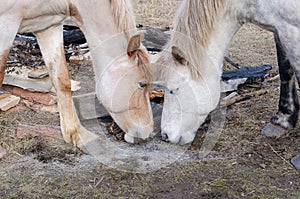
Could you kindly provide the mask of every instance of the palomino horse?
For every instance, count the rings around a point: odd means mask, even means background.
[[[298,116],[299,106],[297,92],[295,86],[295,77],[300,81],[300,1],[294,0],[276,0],[272,1],[262,0],[184,0],[178,12],[173,25],[174,31],[168,44],[165,51],[158,57],[155,64],[161,66],[158,79],[158,83],[166,87],[165,102],[162,115],[161,127],[163,137],[173,143],[185,144],[193,141],[197,129],[204,121],[208,115],[218,104],[220,96],[220,83],[224,56],[232,39],[235,34],[243,24],[250,22],[275,33],[277,42],[281,80],[281,92],[279,109],[275,116],[271,119],[271,123],[263,129],[263,134],[270,136],[280,136],[288,129],[295,127]],[[297,166],[300,167],[300,157]]]
[[[16,34],[24,32],[33,32],[36,36],[58,98],[58,102],[60,113],[60,120],[61,130],[65,141],[80,147],[85,143],[89,142],[95,139],[95,135],[86,130],[81,124],[76,113],[72,99],[71,93],[70,79],[64,54],[63,41],[63,33],[62,24],[66,21],[75,23],[83,32],[86,37],[91,52],[96,81],[96,90],[97,96],[119,126],[127,133],[125,139],[129,142],[134,142],[136,138],[146,139],[153,130],[153,125],[152,112],[145,82],[150,81],[151,75],[149,68],[148,54],[144,47],[140,45],[142,35],[136,35],[136,29],[132,7],[129,0],[87,0],[83,1],[79,0],[42,0],[38,1],[30,0],[14,0],[10,1],[0,0],[0,28],[2,31],[0,38],[0,86],[2,84],[6,67],[7,56]],[[122,87],[118,86],[121,81]],[[115,90],[120,88],[124,90]]]

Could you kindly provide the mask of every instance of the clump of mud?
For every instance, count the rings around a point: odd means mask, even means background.
[[[74,163],[76,157],[78,157],[82,155],[84,153],[75,147],[62,141],[54,140],[55,139],[46,138],[43,136],[33,136],[31,137],[23,138],[19,141],[17,146],[16,147],[16,151],[22,155],[29,155],[34,154],[34,159],[44,163],[50,163],[56,161],[68,164],[70,164]]]

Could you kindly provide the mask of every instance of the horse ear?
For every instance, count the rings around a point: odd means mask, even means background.
[[[176,46],[172,46],[172,55],[176,61],[183,65],[188,65],[189,62],[186,60],[186,56],[185,56],[184,52],[177,47]]]
[[[130,59],[132,60],[136,57],[137,53],[137,52],[139,49],[141,45],[142,40],[144,39],[144,35],[143,34],[139,34],[134,36],[130,39],[127,49],[127,53]]]

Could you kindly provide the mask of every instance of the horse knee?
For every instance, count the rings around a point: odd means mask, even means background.
[[[2,85],[4,79],[6,67],[7,62],[8,58],[8,53],[9,55],[10,48],[6,50],[4,50],[4,51],[0,53],[0,87],[1,89]]]

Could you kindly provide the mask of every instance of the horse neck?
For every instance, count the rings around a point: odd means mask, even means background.
[[[241,24],[237,21],[235,16],[230,12],[231,7],[230,6],[221,14],[220,14],[211,32],[211,35],[207,39],[207,43],[208,44],[204,45],[199,42],[194,48],[198,49],[191,51],[196,52],[192,57],[188,57],[193,61],[192,65],[200,66],[198,69],[200,77],[194,77],[200,79],[198,80],[204,79],[212,84],[210,87],[214,88],[218,88],[223,70],[223,61],[226,53],[234,36],[241,26]]]
[[[112,13],[110,1],[106,0],[105,1],[89,0],[84,1],[78,0],[72,0],[78,9],[81,17],[81,20],[79,25],[85,36],[89,46],[93,63],[94,70],[96,78],[100,77],[102,73],[111,63],[122,55],[126,55],[127,46],[129,41],[129,37],[133,35],[136,31],[133,21],[131,29],[127,31],[120,31]],[[92,9],[90,5],[93,5]]]
[[[225,15],[220,17],[215,26],[211,36],[207,45],[205,54],[207,54],[207,56],[203,56],[203,65],[206,66],[212,65],[216,70],[218,72],[217,76],[221,77],[223,68],[223,62],[226,52],[227,51],[234,36],[241,26],[242,25],[238,23],[233,16],[226,14]],[[211,70],[206,71],[205,69],[211,68],[209,67],[204,67],[202,73],[207,75],[211,74]]]

